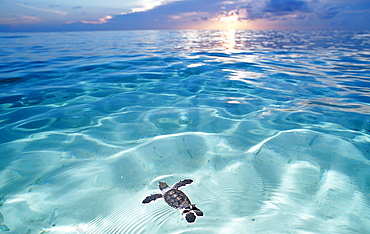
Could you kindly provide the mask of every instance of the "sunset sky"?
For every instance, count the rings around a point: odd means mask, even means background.
[[[77,1],[67,0],[38,0],[30,1],[8,0],[0,0],[0,32],[36,31],[70,31],[148,29],[262,29],[283,30],[281,29],[297,30],[326,29],[353,30],[370,30],[370,0],[364,0],[229,0],[89,0],[81,0]]]

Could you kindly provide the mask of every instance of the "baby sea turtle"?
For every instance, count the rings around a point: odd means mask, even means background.
[[[192,204],[186,194],[178,189],[181,187],[191,183],[194,181],[191,179],[186,179],[178,182],[171,187],[170,187],[164,182],[159,182],[159,188],[162,193],[153,194],[146,197],[142,202],[144,204],[149,203],[159,198],[164,198],[164,200],[169,206],[179,210],[179,212],[186,218],[187,222],[191,223],[195,222],[197,216],[203,216],[203,212],[196,207],[195,204]]]

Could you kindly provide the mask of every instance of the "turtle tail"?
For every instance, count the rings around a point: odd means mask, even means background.
[[[187,222],[191,223],[195,222],[197,216],[202,216],[204,215],[202,211],[194,205],[190,205],[192,206],[186,208],[182,211],[182,215],[184,216],[187,221]]]

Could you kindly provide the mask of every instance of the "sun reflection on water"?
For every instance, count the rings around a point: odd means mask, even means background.
[[[222,44],[227,50],[231,50],[235,49],[236,43],[235,37],[236,33],[236,30],[232,29],[222,32],[224,33],[223,38],[224,36],[224,42]]]

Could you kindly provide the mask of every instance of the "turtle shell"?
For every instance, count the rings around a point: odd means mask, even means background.
[[[170,206],[174,208],[185,208],[190,206],[191,204],[190,200],[189,199],[186,195],[185,193],[180,190],[175,189],[171,189],[164,194],[164,199],[166,203]]]

